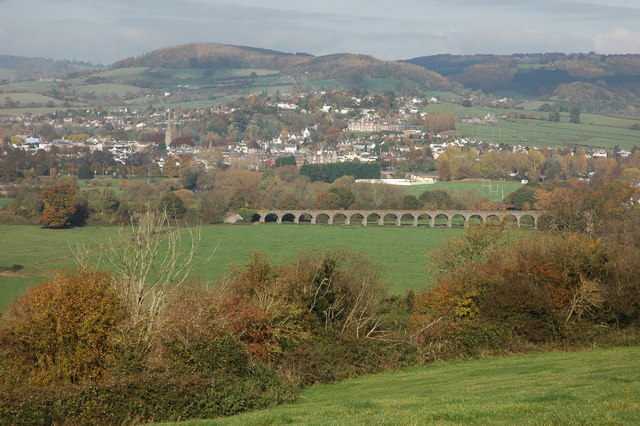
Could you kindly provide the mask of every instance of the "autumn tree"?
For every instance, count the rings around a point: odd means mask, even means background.
[[[71,225],[76,209],[74,198],[78,189],[76,184],[64,182],[53,186],[40,193],[45,204],[43,212],[39,220],[45,227],[56,228],[61,228]]]
[[[82,271],[73,273],[57,272],[52,281],[44,282],[34,287],[23,297],[13,304],[1,320],[0,329],[3,337],[3,361],[11,367],[9,371],[16,376],[10,379],[27,380],[37,384],[56,384],[75,383],[83,379],[94,379],[102,376],[115,359],[115,343],[118,336],[118,328],[124,318],[123,306],[111,286],[111,278],[103,273]]]
[[[314,208],[319,209],[327,209],[331,210],[340,208],[340,197],[333,192],[325,191],[321,191],[316,194],[314,202]]]
[[[172,219],[182,219],[186,212],[186,208],[183,200],[174,192],[171,192],[164,195],[161,200],[160,205],[160,210],[165,211],[167,216]]]
[[[429,131],[436,133],[455,129],[455,115],[451,113],[437,112],[436,113],[430,114],[425,117],[425,128]]]

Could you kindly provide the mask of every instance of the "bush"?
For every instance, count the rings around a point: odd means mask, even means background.
[[[298,346],[291,352],[283,363],[283,368],[288,371],[303,385],[326,384],[360,375],[378,373],[392,370],[417,363],[417,357],[415,348],[407,344],[393,344],[380,340],[364,340],[327,338],[307,342]]]
[[[60,388],[13,388],[0,390],[0,416],[3,424],[27,425],[38,424],[127,424],[166,421],[177,421],[189,418],[210,418],[234,414],[252,409],[265,408],[271,405],[291,400],[294,394],[293,389],[285,385],[274,373],[263,367],[255,366],[250,378],[243,380],[228,376],[204,377],[197,375],[177,375],[159,372],[121,377],[111,382],[98,382]]]
[[[21,381],[50,384],[76,383],[84,379],[93,379],[102,376],[114,362],[114,341],[118,334],[118,328],[123,318],[123,307],[110,286],[110,277],[103,273],[91,272],[66,273],[57,272],[53,281],[41,283],[12,305],[2,318],[0,324],[2,359],[9,366],[10,375],[3,378],[7,381]]]
[[[168,217],[174,219],[182,219],[186,212],[186,208],[184,202],[175,192],[171,192],[164,195],[161,200],[159,207],[161,211],[165,211]]]

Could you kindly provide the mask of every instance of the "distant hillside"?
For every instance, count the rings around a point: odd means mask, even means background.
[[[41,58],[31,58],[8,55],[0,55],[0,81],[23,80],[33,79],[37,77],[48,76],[54,75],[59,76],[73,72],[92,70],[99,69],[99,67],[86,63],[67,61],[59,61]]]
[[[211,70],[232,69],[264,69],[277,70],[283,76],[295,77],[307,81],[332,80],[353,88],[366,87],[366,79],[389,79],[391,88],[409,89],[418,87],[429,90],[463,91],[462,86],[438,74],[414,65],[376,59],[370,56],[354,54],[337,54],[318,57],[305,54],[295,54],[256,48],[209,43],[192,43],[157,50],[135,58],[128,58],[115,63],[112,68],[133,68],[137,67],[156,68],[207,69],[210,76]]]
[[[439,74],[414,65],[392,61],[387,61],[374,58],[370,56],[357,54],[334,54],[318,57],[313,57],[306,63],[293,68],[291,72],[297,74],[304,73],[318,79],[334,79],[355,87],[362,86],[366,78],[387,79],[397,79],[400,85],[404,83],[411,83],[427,90],[447,90],[457,92],[464,90],[462,86]]]
[[[270,50],[213,43],[192,43],[183,45],[162,48],[135,58],[129,58],[116,62],[112,68],[135,67],[172,68],[214,68],[231,69],[254,68],[280,69],[287,68],[309,61],[311,57],[306,55],[298,55]]]
[[[472,55],[468,56],[448,55],[440,55],[415,58],[405,61],[439,73],[469,88],[487,93],[518,92],[525,96],[558,96],[559,101],[571,102],[570,97],[564,97],[566,90],[558,90],[562,85],[572,84],[571,97],[575,101],[580,98],[591,98],[586,107],[594,106],[598,108],[621,109],[628,103],[640,105],[640,55],[616,55],[548,53],[540,54],[503,56],[499,55]],[[580,89],[585,89],[585,93],[576,93]],[[586,83],[574,86],[573,83]],[[598,96],[597,100],[589,97]],[[597,91],[594,86],[601,89]]]

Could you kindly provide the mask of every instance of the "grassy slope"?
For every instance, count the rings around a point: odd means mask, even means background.
[[[496,126],[479,125],[464,123],[456,123],[456,130],[459,135],[469,137],[482,139],[483,141],[516,145],[543,146],[557,146],[569,144],[588,146],[611,148],[617,145],[624,149],[630,149],[637,144],[640,132],[629,130],[629,126],[640,122],[637,118],[585,113],[581,115],[581,124],[569,123],[569,113],[562,113],[560,122],[551,122],[543,120],[519,119],[500,120]],[[482,107],[472,107],[466,108],[458,104],[442,103],[427,106],[422,110],[429,113],[440,112],[450,112],[459,117],[472,116],[483,118],[486,114],[505,115],[509,113],[524,114],[536,114],[546,118],[548,113],[531,110],[510,110]]]
[[[429,252],[440,246],[445,238],[459,234],[462,230],[442,228],[385,227],[288,225],[267,224],[263,225],[216,225],[203,227],[196,268],[192,274],[194,278],[215,281],[221,277],[229,264],[244,265],[249,259],[253,251],[260,251],[272,256],[278,262],[284,263],[299,252],[316,248],[346,247],[364,252],[382,267],[392,292],[398,293],[427,286],[431,280],[425,266]],[[17,273],[25,277],[0,276],[0,312],[7,307],[12,300],[40,279],[45,279],[57,268],[75,266],[70,247],[82,242],[95,251],[93,259],[98,260],[100,254],[99,245],[112,239],[117,241],[118,227],[91,227],[62,230],[45,229],[35,226],[0,225],[0,266],[19,264],[25,267]],[[215,249],[215,254],[209,262],[205,261]]]
[[[296,403],[225,419],[185,422],[188,425],[227,424],[239,425],[300,424],[457,424],[465,423],[482,424],[635,424],[640,417],[640,347],[564,353],[546,353],[506,358],[450,362],[408,369],[400,372],[361,377],[329,386],[319,386],[306,389]]]

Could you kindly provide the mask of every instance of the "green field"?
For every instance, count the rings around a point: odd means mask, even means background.
[[[637,424],[640,416],[640,347],[561,353],[544,353],[506,358],[450,362],[407,369],[399,372],[362,377],[327,386],[315,386],[304,391],[296,403],[223,419],[192,421],[181,423],[187,425],[229,424],[240,425],[312,424],[316,425],[389,424],[528,424],[537,425],[560,424],[578,425],[613,424]]]
[[[214,77],[221,79],[229,78],[246,77],[250,77],[251,73],[255,73],[257,77],[262,77],[275,75],[279,75],[280,71],[279,70],[265,69],[222,69],[215,72]]]
[[[135,76],[139,76],[148,70],[150,68],[144,67],[133,67],[129,68],[118,68],[110,70],[103,71],[95,74],[96,77],[100,77],[110,79],[114,81],[123,80],[129,79]]]
[[[0,91],[4,93],[11,92],[28,92],[32,93],[49,91],[58,88],[59,84],[55,82],[51,81],[22,81],[1,85],[0,86]],[[9,95],[13,97],[13,94]]]
[[[459,197],[466,199],[465,192],[470,191],[476,192],[481,199],[486,198],[491,201],[500,202],[508,195],[520,188],[522,184],[518,182],[506,181],[491,181],[487,180],[483,183],[480,179],[479,181],[440,181],[433,184],[415,185],[407,187],[407,193],[413,195],[418,196],[426,190],[449,190],[454,198]]]
[[[639,118],[585,113],[581,114],[581,124],[569,123],[569,113],[561,113],[561,122],[552,122],[546,121],[547,113],[534,110],[499,109],[487,107],[464,107],[458,104],[446,103],[425,106],[423,112],[450,112],[458,117],[473,116],[482,119],[486,114],[505,115],[510,113],[519,114],[536,114],[541,116],[543,120],[513,118],[499,119],[497,125],[482,125],[466,123],[456,123],[456,132],[458,136],[470,137],[496,143],[505,143],[513,145],[544,146],[578,145],[588,147],[614,148],[616,145],[623,149],[630,149],[640,142],[640,132],[628,129],[631,125],[640,123]],[[531,102],[526,104],[528,108],[536,107],[536,103]]]
[[[324,88],[334,88],[343,89],[347,87],[347,84],[333,79],[328,79],[324,80],[313,80],[307,81],[302,83],[301,86],[318,90]]]
[[[231,263],[240,266],[247,262],[254,251],[266,253],[277,262],[285,263],[298,253],[306,250],[340,247],[358,250],[368,255],[381,267],[391,292],[401,293],[409,289],[419,289],[430,285],[432,279],[426,268],[428,253],[441,245],[444,239],[459,234],[462,230],[458,228],[396,227],[328,226],[263,224],[265,225],[211,225],[202,228],[202,237],[195,269],[192,275],[194,279],[213,281],[220,279]],[[25,268],[17,272],[18,276],[0,276],[0,311],[4,310],[15,296],[22,293],[36,281],[48,278],[54,269],[75,266],[70,247],[80,242],[92,249],[94,262],[98,260],[102,252],[100,245],[117,238],[118,228],[93,226],[89,227],[59,230],[46,229],[36,226],[0,225],[0,266],[21,265]],[[215,253],[209,262],[204,262],[215,249]]]
[[[98,95],[113,94],[120,97],[123,97],[129,93],[137,93],[145,91],[139,87],[115,83],[109,83],[107,84],[100,84],[80,86],[79,85],[78,90],[83,92],[94,93]]]
[[[54,98],[37,93],[27,92],[13,92],[5,96],[16,102],[18,102],[23,105],[32,103],[45,104],[49,102],[53,102],[55,104],[62,104],[62,102]]]

